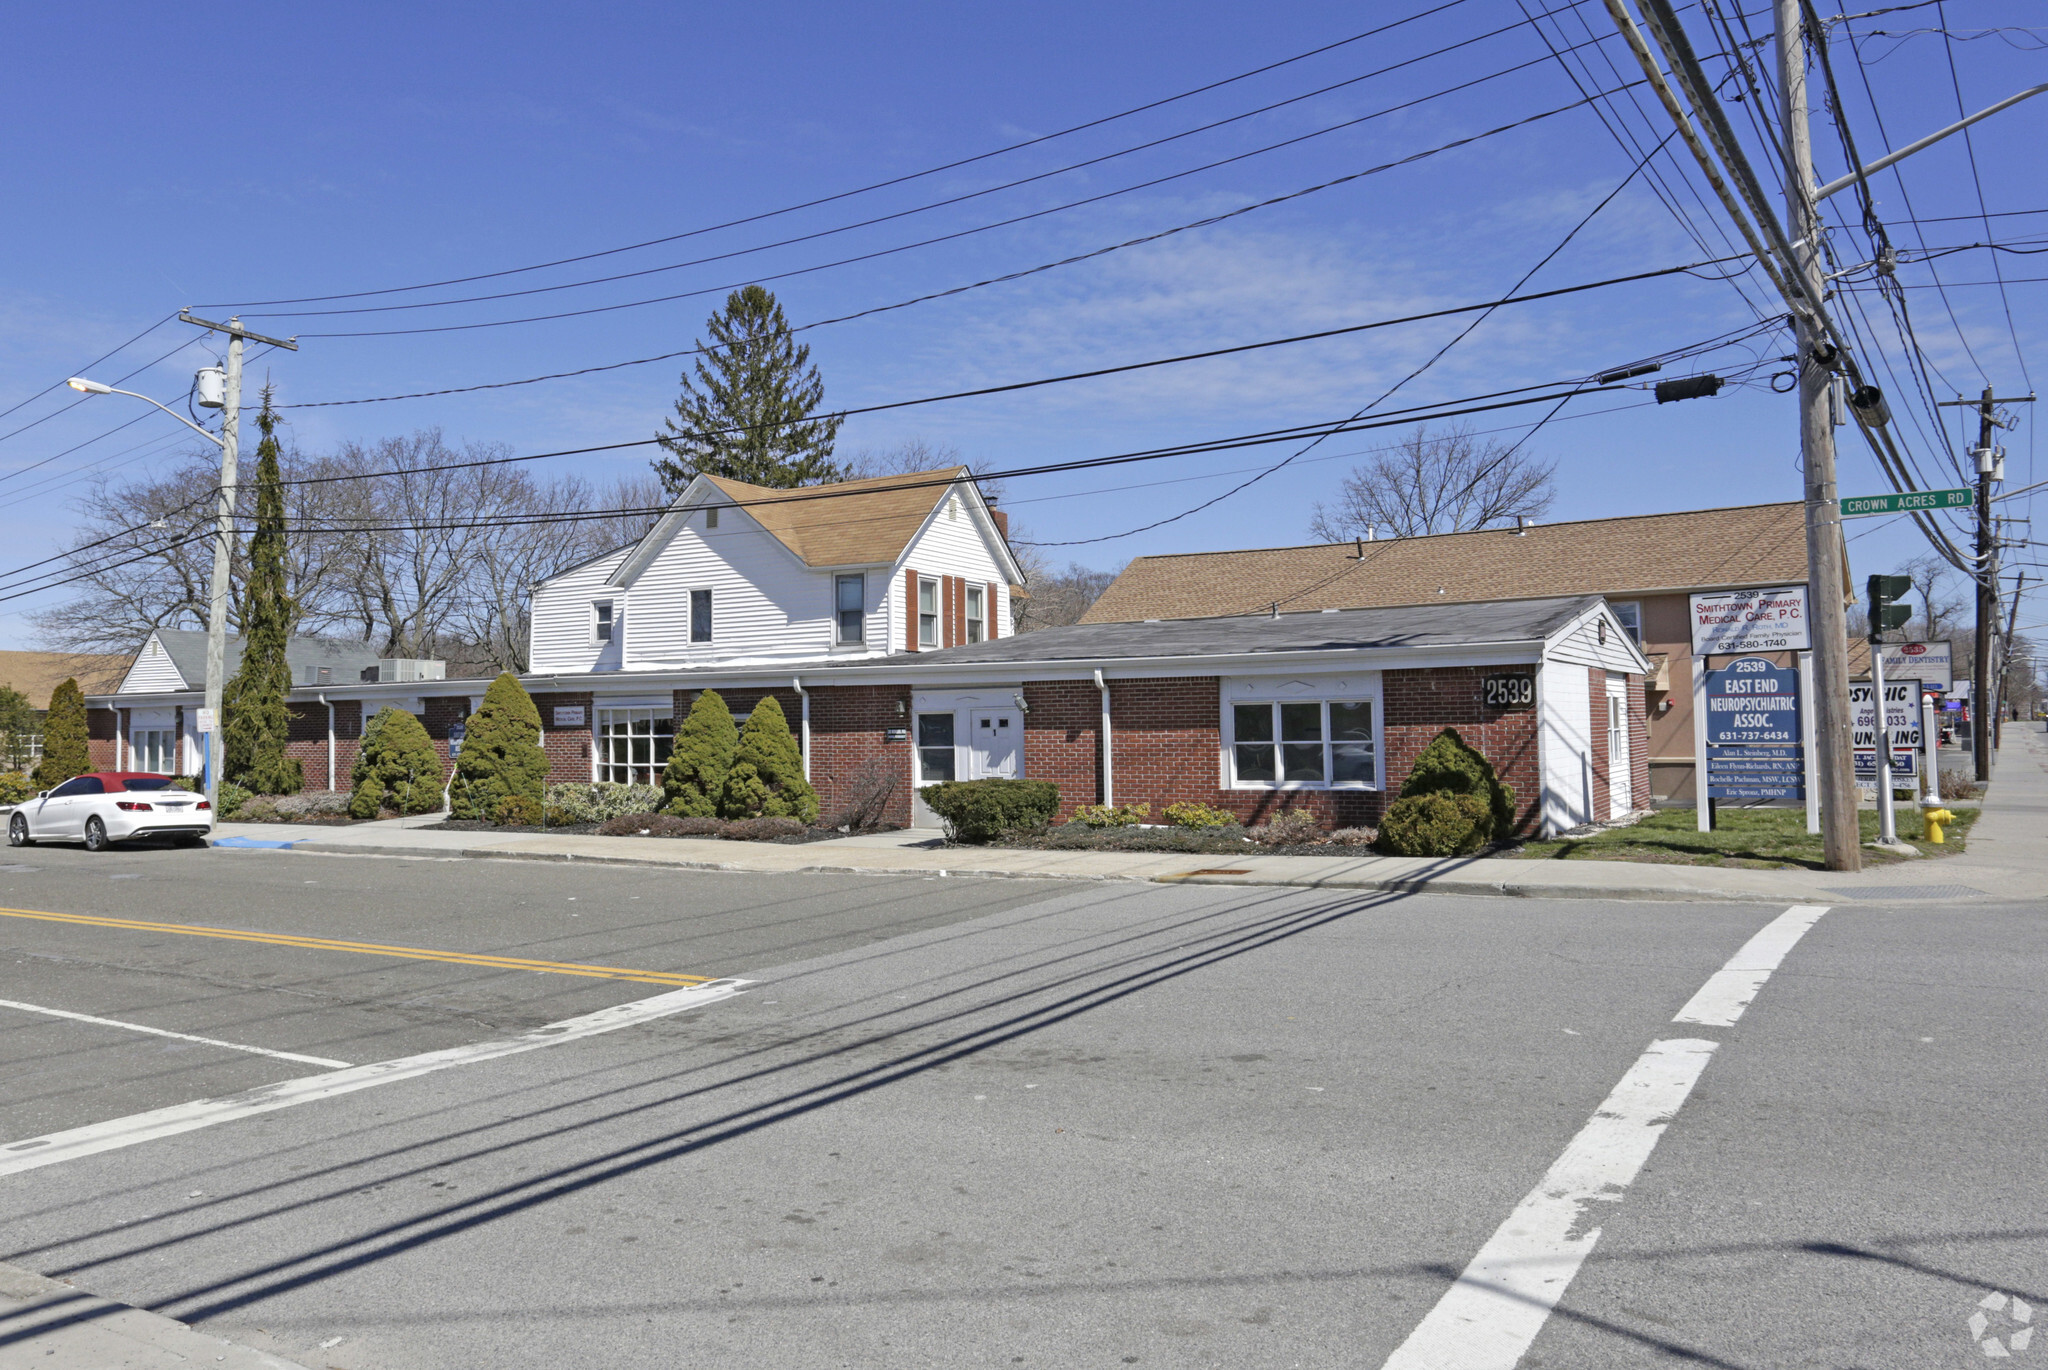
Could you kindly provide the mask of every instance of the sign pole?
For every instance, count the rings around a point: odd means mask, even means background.
[[[1892,753],[1882,656],[1879,643],[1873,639],[1871,649],[1872,691],[1876,723],[1875,729],[1877,798],[1880,825],[1879,842],[1888,847],[1897,843],[1893,792]]]
[[[1922,719],[1924,764],[1925,774],[1922,785],[1923,807],[1940,807],[1938,746],[1940,722],[1934,696],[1922,690]]]
[[[1706,739],[1708,728],[1707,674],[1709,658],[1704,654],[1694,654],[1691,659],[1693,720],[1695,759],[1696,819],[1698,832],[1708,832],[1714,829],[1714,815],[1710,793],[1710,766]]]
[[[1814,740],[1815,728],[1813,702],[1813,652],[1804,650],[1797,656],[1801,696],[1801,736],[1803,752],[1806,828],[1808,835],[1818,835],[1821,831],[1818,778]]]

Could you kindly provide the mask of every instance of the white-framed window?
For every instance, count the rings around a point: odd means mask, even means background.
[[[835,604],[838,642],[857,644],[864,640],[865,581],[862,573],[835,576]]]
[[[177,766],[177,733],[170,729],[134,729],[131,734],[130,770],[160,774],[175,774]]]
[[[918,713],[917,720],[918,783],[925,784],[954,780],[956,775],[955,716],[950,712],[937,713]]]
[[[921,647],[937,647],[940,615],[939,582],[933,579],[920,579],[918,583],[918,642]]]
[[[1640,646],[1642,642],[1640,619],[1640,604],[1634,601],[1610,601],[1609,606],[1631,641]]]
[[[709,588],[690,591],[689,630],[690,641],[694,643],[713,641],[713,619],[712,592]]]
[[[985,588],[979,585],[969,585],[965,590],[966,642],[970,644],[982,642],[985,637],[984,625],[986,621],[984,604]]]
[[[602,782],[642,784],[658,784],[673,747],[673,721],[671,709],[658,707],[600,707],[594,738],[595,779]]]
[[[614,641],[617,626],[615,601],[610,600],[599,600],[592,603],[592,641],[597,644],[606,644]]]
[[[1231,789],[1349,788],[1370,789],[1379,788],[1377,701],[1367,697],[1238,701],[1227,704],[1223,721]]]

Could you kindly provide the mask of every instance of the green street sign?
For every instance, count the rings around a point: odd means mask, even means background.
[[[1846,518],[1908,512],[1971,508],[1974,504],[1975,492],[1967,488],[1843,498],[1839,502],[1842,517]]]

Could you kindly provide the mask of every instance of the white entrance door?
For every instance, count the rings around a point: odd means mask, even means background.
[[[1021,774],[1022,746],[1021,716],[1015,709],[1002,710],[977,710],[970,714],[970,778],[1019,778]]]
[[[1607,746],[1610,798],[1610,820],[1633,810],[1632,787],[1632,763],[1629,744],[1629,720],[1626,678],[1607,682],[1606,696],[1607,714]]]

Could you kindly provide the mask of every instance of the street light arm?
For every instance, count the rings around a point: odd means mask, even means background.
[[[124,395],[142,400],[156,407],[219,446],[224,446],[223,439],[167,406],[144,394],[96,384],[84,385],[73,383],[73,388],[82,390],[89,394],[103,393]]]
[[[1817,202],[1870,177],[1885,168],[2019,102],[2048,90],[2048,84],[2042,84],[2019,92],[1955,123],[1886,155],[1849,174],[1815,188],[1813,198]]]

